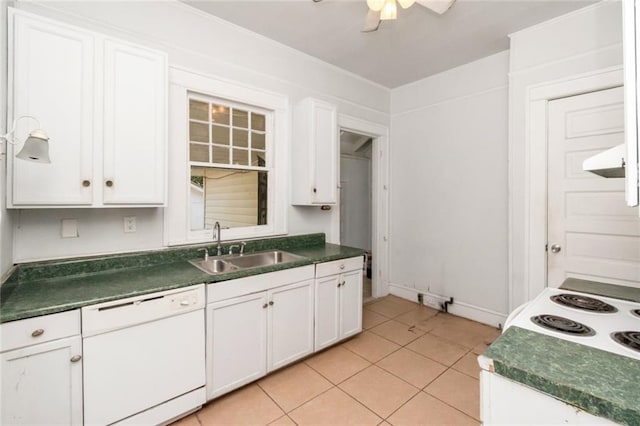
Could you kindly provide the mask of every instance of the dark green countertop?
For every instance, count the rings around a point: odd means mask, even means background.
[[[640,425],[640,361],[521,328],[512,326],[503,333],[487,350],[483,356],[492,360],[495,373],[543,392],[594,415],[610,419],[621,424]]]
[[[0,289],[0,323],[66,311],[98,303],[160,291],[174,289],[202,283],[213,283],[317,263],[363,255],[365,250],[325,243],[323,233],[302,236],[248,241],[247,253],[270,249],[280,249],[306,257],[291,263],[241,270],[215,275],[205,274],[187,261],[203,256],[196,250],[204,246],[171,249],[135,254],[110,256],[64,261],[20,265]]]

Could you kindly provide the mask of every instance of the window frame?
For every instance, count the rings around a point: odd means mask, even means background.
[[[167,246],[208,242],[214,241],[213,229],[191,230],[189,193],[190,187],[191,166],[264,171],[268,171],[267,194],[267,224],[226,229],[221,230],[221,240],[226,241],[287,234],[288,199],[288,164],[290,115],[289,102],[286,96],[219,79],[179,68],[170,67],[169,119],[169,168],[168,203],[164,216],[164,241]],[[255,108],[258,113],[269,112],[265,117],[265,132],[270,135],[265,138],[266,167],[260,167],[213,163],[191,162],[189,156],[189,98],[200,97],[212,100],[218,100],[223,104],[236,104],[240,109]]]

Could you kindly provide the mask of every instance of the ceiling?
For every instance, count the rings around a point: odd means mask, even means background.
[[[244,0],[182,0],[187,4],[315,57],[388,88],[394,88],[507,49],[509,45],[508,34],[596,2],[591,0],[459,0],[443,15],[439,15],[417,4],[405,10],[398,8],[398,20],[382,22],[377,32],[363,34],[361,30],[368,7],[365,0],[324,0],[317,3],[311,0],[248,1]]]

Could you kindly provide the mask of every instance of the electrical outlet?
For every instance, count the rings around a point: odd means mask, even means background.
[[[136,216],[126,216],[128,217],[124,217],[124,232],[127,233],[132,233],[136,232]]]
[[[61,219],[61,234],[62,238],[79,238],[77,223],[77,219]]]

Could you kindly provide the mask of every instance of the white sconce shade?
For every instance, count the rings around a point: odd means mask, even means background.
[[[380,20],[393,20],[397,18],[397,6],[395,0],[385,0],[385,2],[380,13]]]
[[[37,122],[37,128],[29,133],[29,135],[25,141],[22,149],[15,157],[24,160],[47,164],[51,163],[49,155],[49,136],[40,128],[40,123],[35,117],[26,115],[18,117],[14,121],[11,129],[6,135],[0,135],[0,139],[4,139],[9,144],[16,145],[20,142],[15,142],[15,132],[18,121],[24,118],[29,118]]]
[[[370,9],[377,12],[381,10],[385,2],[385,0],[367,0],[367,4]]]
[[[398,2],[403,9],[406,9],[412,6],[415,2],[415,0],[398,0]]]
[[[21,151],[16,156],[16,158],[41,163],[50,163],[48,137],[44,131],[39,129],[31,132],[25,142]]]

